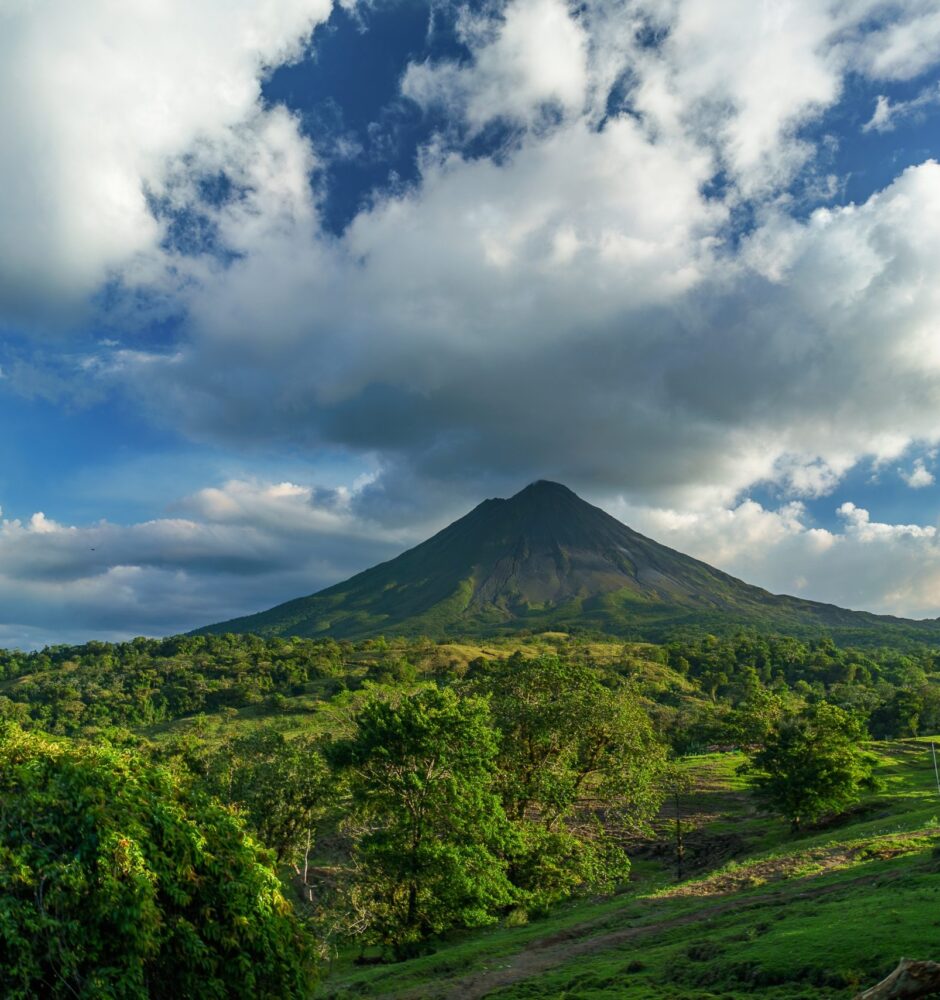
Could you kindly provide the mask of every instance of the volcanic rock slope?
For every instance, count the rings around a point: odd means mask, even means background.
[[[744,626],[799,635],[829,633],[847,641],[934,640],[940,638],[938,620],[913,621],[853,611],[792,597],[774,595],[641,535],[556,482],[537,481],[509,499],[489,499],[423,543],[344,582],[256,614],[205,627],[196,631],[360,638],[375,635],[426,635],[432,638],[504,634],[521,630],[580,629],[655,641],[690,630],[725,633]]]

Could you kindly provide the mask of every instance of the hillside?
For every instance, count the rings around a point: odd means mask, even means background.
[[[641,535],[561,485],[540,480],[509,499],[489,499],[433,537],[397,557],[316,594],[296,599],[259,613],[204,627],[196,633],[254,633],[267,636],[361,638],[373,635],[425,635],[435,638],[507,634],[522,629],[576,628],[652,641],[688,629],[726,632],[746,626],[803,636],[828,632],[846,641],[873,642],[905,639],[927,641],[940,637],[940,621],[917,622],[847,610],[831,605],[771,594]]]
[[[318,795],[314,849],[303,826],[280,868],[285,894],[322,937],[321,1000],[424,1000],[481,997],[697,1000],[701,998],[788,1000],[816,997],[848,1000],[892,970],[900,957],[935,958],[940,801],[928,743],[919,734],[940,732],[940,652],[852,649],[776,636],[707,637],[664,647],[556,633],[455,643],[403,638],[343,642],[230,635],[188,636],[0,654],[0,718],[87,748],[103,741],[142,755],[134,766],[165,765],[237,808],[268,848],[258,817],[296,812],[313,761],[356,732],[361,713],[375,703],[401,704],[423,693],[449,690],[476,703],[477,685],[506,665],[516,676],[526,660],[550,670],[555,659],[575,672],[581,664],[600,682],[599,692],[618,693],[644,711],[685,775],[676,785],[685,856],[681,879],[675,871],[676,801],[671,789],[650,828],[627,825],[618,807],[598,809],[600,785],[592,784],[569,826],[588,837],[611,836],[630,856],[630,876],[610,888],[576,887],[566,899],[501,908],[490,927],[454,927],[428,940],[408,960],[379,962],[382,946],[357,937],[333,885],[362,868],[350,865],[350,834],[353,803],[342,781],[329,780],[339,799]],[[877,755],[879,785],[857,801],[792,833],[783,817],[761,811],[741,752],[721,752],[779,711],[800,712],[807,698],[855,709],[877,741],[865,745]],[[550,684],[552,705],[565,686]],[[309,860],[312,881],[300,880]]]
[[[438,1000],[483,998],[546,1000],[563,997],[582,1000],[740,1000],[756,996],[769,1000],[850,999],[888,974],[903,956],[935,959],[938,852],[938,797],[927,743],[908,741],[875,744],[882,787],[836,823],[823,824],[794,839],[779,822],[758,813],[738,768],[744,756],[730,753],[689,758],[683,763],[694,787],[680,801],[691,871],[678,883],[673,869],[675,812],[671,802],[662,812],[658,838],[637,847],[632,882],[613,897],[576,900],[524,925],[455,936],[427,955],[391,966],[357,966],[352,950],[320,987],[322,1000]]]

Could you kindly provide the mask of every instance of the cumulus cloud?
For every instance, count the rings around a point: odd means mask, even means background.
[[[402,93],[423,106],[443,105],[451,114],[465,116],[472,129],[477,130],[493,119],[502,117],[529,124],[548,106],[567,114],[576,113],[584,107],[588,88],[587,34],[562,0],[515,0],[506,7],[496,27],[488,17],[465,14],[461,33],[463,40],[475,49],[474,65],[465,68],[451,62],[410,64],[402,81]]]
[[[355,490],[327,490],[293,484],[234,481],[201,490],[179,502],[180,514],[128,525],[105,521],[85,526],[64,525],[38,511],[26,520],[0,520],[0,642],[34,645],[55,641],[177,632],[260,609],[277,602],[312,592],[393,555],[415,540],[413,535],[385,530],[352,510]]]
[[[921,489],[931,485],[935,482],[935,477],[933,473],[926,468],[924,458],[916,459],[912,468],[908,471],[901,469],[898,470],[901,477],[906,484],[913,489]]]
[[[772,592],[790,594],[860,610],[910,617],[937,617],[940,607],[940,543],[935,525],[881,523],[872,519],[868,510],[846,501],[837,508],[842,530],[829,530],[814,526],[799,501],[771,510],[750,499],[732,508],[715,507],[692,513],[662,508],[635,507],[624,502],[615,503],[611,509],[641,531],[670,546],[689,553]]]
[[[329,16],[330,0],[289,0],[146,4],[97,0],[79,5],[63,0],[40,0],[34,3],[7,2],[0,7],[0,149],[0,263],[0,311],[27,320],[71,317],[103,283],[136,262],[139,276],[145,260],[156,251],[166,232],[152,211],[147,195],[161,194],[174,160],[236,142],[239,128],[260,114],[260,81],[264,69],[298,56],[315,25]]]
[[[899,10],[892,11],[892,5],[881,0],[864,0],[854,5],[850,16],[854,18],[856,27],[860,26],[865,30],[856,30],[841,41],[841,48],[860,71],[874,79],[885,80],[907,80],[914,79],[935,64],[940,56],[940,10],[934,0],[907,0]]]
[[[798,126],[832,104],[840,93],[842,69],[833,51],[833,37],[851,21],[844,6],[803,0],[779,4],[753,3],[746,0],[688,0],[674,5],[659,58],[648,56],[637,92],[637,107],[662,133],[691,132],[700,142],[714,146],[721,164],[737,179],[743,194],[750,196],[774,190],[790,179],[812,154],[811,146],[797,136]],[[648,4],[648,17],[661,17],[662,5]]]
[[[383,474],[355,497],[356,516],[412,526],[482,492],[545,475],[648,512],[669,511],[676,531],[707,518],[718,559],[792,588],[800,578],[837,600],[839,572],[852,578],[845,604],[925,608],[911,580],[933,571],[934,536],[882,531],[853,507],[837,535],[807,527],[802,509],[789,503],[776,512],[737,503],[757,483],[773,483],[791,500],[828,495],[858,461],[897,462],[911,446],[940,444],[940,361],[935,320],[940,306],[940,166],[931,160],[910,168],[864,202],[808,209],[805,186],[818,151],[805,129],[840,100],[849,74],[887,82],[911,78],[940,59],[940,3],[733,0],[566,4],[558,0],[510,0],[464,16],[461,28],[469,58],[405,67],[400,91],[424,108],[445,108],[448,124],[418,151],[418,181],[374,195],[341,236],[324,234],[313,144],[290,111],[258,102],[265,68],[294,57],[329,7],[323,0],[133,7],[99,0],[78,12],[57,0],[44,0],[0,12],[0,126],[11,139],[0,151],[0,306],[4,320],[65,313],[110,282],[106,319],[117,337],[56,368],[35,357],[7,366],[9,389],[55,397],[121,390],[157,420],[200,441],[307,450],[330,446],[373,457]],[[170,580],[186,574],[180,595],[210,571],[232,580],[286,579],[287,537],[343,539],[356,536],[335,505],[320,509],[311,495],[232,486],[191,497],[179,518],[74,529],[41,520],[5,527],[9,571],[39,587],[139,594],[138,578],[175,608]],[[176,342],[163,347],[130,343],[142,293],[180,318]],[[863,558],[889,551],[899,559],[892,591],[863,588]],[[729,530],[754,538],[754,551],[779,555],[779,572],[717,546]],[[511,139],[490,157],[467,145],[497,119],[512,123]],[[174,221],[198,218],[211,233],[216,253],[174,235]],[[203,181],[222,173],[236,196],[207,199]],[[290,594],[279,584],[263,601],[234,600],[233,614]],[[907,482],[919,487],[931,473],[915,463]]]
[[[931,161],[909,171],[864,204],[820,209],[803,221],[788,214],[786,202],[767,204],[751,234],[735,246],[727,244],[730,203],[759,192],[754,173],[776,189],[806,155],[795,127],[837,99],[846,69],[869,66],[863,26],[879,9],[796,3],[775,8],[729,2],[719,18],[695,0],[665,8],[634,5],[623,20],[632,30],[606,32],[603,7],[576,14],[559,6],[547,23],[571,44],[568,66],[584,66],[584,84],[568,88],[563,119],[528,136],[500,160],[465,156],[447,142],[424,149],[419,188],[378,199],[355,219],[338,245],[312,232],[315,197],[302,183],[303,157],[295,157],[276,212],[252,211],[248,229],[237,206],[220,210],[220,223],[243,257],[204,276],[185,293],[193,337],[182,355],[144,375],[193,431],[344,446],[383,455],[388,477],[435,479],[469,471],[494,478],[545,474],[687,503],[730,499],[757,481],[775,481],[797,496],[824,495],[863,455],[890,461],[915,441],[936,439],[935,264],[940,236],[938,168]],[[476,59],[466,66],[413,67],[404,78],[407,93],[418,78],[477,126],[471,95],[484,92],[494,113],[526,117],[552,97],[549,77],[518,83],[531,60],[520,48],[516,19],[530,16],[532,7],[516,1],[468,38]],[[628,108],[597,126],[589,94],[629,69]],[[704,193],[721,163],[739,179],[730,201]],[[504,91],[525,104],[512,111],[497,97],[502,72],[517,80]],[[662,42],[640,45],[639,23],[662,27]],[[920,8],[899,16],[912,24],[927,15]],[[448,91],[442,74],[460,75],[459,88]],[[224,386],[205,372],[229,371]]]
[[[940,105],[940,85],[934,85],[924,89],[912,99],[893,102],[884,95],[879,95],[876,100],[876,106],[871,118],[862,128],[862,132],[889,132],[895,129],[900,121],[911,119],[917,120],[922,118],[932,109]]]
[[[429,479],[468,474],[523,478],[546,475],[671,503],[726,502],[756,482],[776,482],[796,496],[824,496],[862,457],[895,460],[914,442],[935,443],[940,412],[940,362],[934,333],[940,285],[934,278],[940,246],[940,167],[932,161],[910,170],[865,203],[817,211],[801,222],[776,209],[729,256],[710,236],[724,209],[699,195],[697,165],[645,140],[629,118],[597,133],[575,124],[522,149],[508,164],[448,159],[427,168],[421,193],[390,199],[355,220],[345,240],[346,257],[329,257],[316,240],[271,238],[268,253],[248,255],[201,285],[192,302],[195,341],[171,360],[121,371],[147,397],[169,404],[178,421],[231,441],[282,439],[308,445],[328,443],[382,456],[387,474]],[[225,383],[206,374],[225,370]]]

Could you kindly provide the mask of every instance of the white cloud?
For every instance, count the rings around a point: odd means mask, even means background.
[[[66,526],[40,512],[25,520],[0,520],[0,642],[25,641],[31,645],[58,641],[177,632],[267,607],[278,601],[310,593],[402,550],[415,540],[414,535],[390,532],[351,511],[353,490],[323,490],[295,484],[233,481],[201,490],[178,504],[187,517],[165,517],[124,526],[106,521],[84,526]]]
[[[876,106],[871,119],[863,127],[862,131],[890,132],[897,127],[898,122],[907,119],[920,119],[931,109],[940,105],[940,85],[934,85],[923,89],[916,97],[909,100],[893,102],[884,95],[879,95],[876,100]]]
[[[505,117],[528,124],[549,104],[566,113],[578,113],[586,103],[588,82],[587,55],[588,38],[582,26],[573,18],[564,0],[512,0],[506,7],[495,30],[486,17],[465,16],[464,40],[475,47],[475,62],[466,69],[451,63],[410,65],[402,82],[402,94],[425,106],[443,105],[454,115],[465,115],[472,128],[477,130],[494,118]]]
[[[252,211],[253,229],[230,208],[219,218],[245,257],[227,270],[206,274],[188,294],[194,344],[172,371],[154,373],[159,391],[194,431],[327,442],[382,454],[387,472],[438,478],[462,469],[504,477],[549,474],[613,488],[628,476],[636,495],[691,503],[726,502],[758,480],[778,482],[796,496],[824,496],[860,458],[895,459],[915,440],[935,441],[940,387],[935,330],[940,242],[940,172],[933,162],[911,169],[863,205],[819,210],[804,222],[791,217],[784,201],[762,209],[756,230],[734,252],[723,244],[729,205],[702,193],[715,171],[715,152],[740,178],[733,200],[758,190],[757,175],[779,186],[805,154],[793,128],[836,99],[847,68],[864,66],[862,25],[878,6],[726,3],[720,12],[695,0],[666,8],[631,7],[626,35],[610,30],[598,6],[574,15],[559,8],[554,23],[580,39],[567,58],[572,66],[586,59],[586,96],[627,67],[634,73],[629,114],[614,115],[597,131],[594,106],[573,86],[566,119],[526,137],[502,160],[465,159],[445,142],[424,150],[420,188],[382,198],[356,218],[339,244],[315,236],[300,155],[279,212]],[[498,65],[511,75],[521,66],[513,19],[531,8],[514,3],[470,38],[477,60],[468,68],[424,68],[460,74],[462,94],[491,92]],[[633,31],[641,17],[656,17],[667,34],[659,46],[639,47]],[[552,88],[541,83],[512,89],[533,109]],[[224,388],[209,373],[230,371]]]
[[[913,468],[909,471],[898,469],[899,474],[906,484],[913,489],[920,489],[932,485],[935,481],[935,475],[926,468],[924,459],[919,458],[915,460]]]
[[[647,144],[639,125],[624,117],[598,133],[577,122],[527,144],[503,165],[451,156],[426,164],[421,192],[389,198],[355,220],[337,255],[302,228],[276,227],[259,235],[260,251],[203,278],[190,294],[194,341],[171,360],[124,366],[119,374],[191,431],[237,442],[274,440],[331,444],[383,456],[383,467],[427,479],[469,474],[517,480],[541,474],[612,490],[628,481],[637,500],[674,503],[727,502],[757,481],[777,482],[795,496],[824,496],[862,458],[896,461],[913,442],[937,443],[940,423],[940,366],[935,323],[940,311],[940,167],[932,161],[911,169],[864,204],[819,210],[802,223],[775,209],[733,255],[726,254],[709,234],[722,224],[724,209],[699,195],[708,160],[685,160],[668,145]]]
[[[873,522],[868,511],[850,502],[842,503],[837,512],[844,527],[834,531],[812,526],[802,505],[792,502],[774,511],[748,499],[733,508],[710,507],[691,514],[668,509],[635,507],[621,500],[608,509],[638,529],[663,543],[703,559],[736,576],[776,593],[788,593],[849,608],[908,617],[937,617],[940,613],[940,540],[935,526]]]
[[[890,131],[896,126],[892,119],[897,113],[897,107],[891,104],[890,100],[884,95],[879,95],[876,99],[876,106],[871,118],[863,127],[862,131],[866,132],[874,130],[881,132]]]
[[[896,6],[883,0],[864,0],[858,4],[846,5],[856,17],[856,24],[868,28],[849,36],[841,43],[846,55],[861,72],[875,79],[888,80],[907,80],[916,78],[940,58],[940,8],[934,0],[905,0],[904,4]],[[887,12],[889,16],[873,26],[868,18],[883,15]]]
[[[812,118],[835,101],[841,89],[841,67],[832,52],[833,37],[848,18],[838,5],[808,0],[771,3],[746,0],[688,0],[674,4],[662,53],[647,57],[641,65],[635,105],[661,133],[690,132],[703,144],[715,146],[721,160],[748,196],[775,190],[788,181],[812,154],[812,148],[796,135],[800,123]],[[644,4],[652,16],[661,15],[662,4]]]
[[[872,522],[868,511],[848,501],[838,507],[837,513],[846,522],[846,532],[852,535],[860,541],[866,543],[882,540],[892,540],[902,538],[932,538],[936,536],[936,529],[932,526],[922,526],[907,524],[891,524]]]
[[[8,316],[69,318],[104,281],[155,251],[163,230],[148,208],[147,191],[162,192],[170,163],[178,156],[230,143],[239,128],[259,115],[260,79],[265,68],[297,56],[314,26],[329,14],[329,0],[286,0],[185,3],[180,0],[152,3],[99,0],[78,4],[63,0],[0,5],[0,199],[0,309]]]
[[[745,0],[633,0],[625,5],[596,1],[571,8],[559,0],[515,0],[465,20],[464,40],[475,56],[470,66],[452,62],[411,64],[403,79],[402,93],[425,106],[442,106],[474,131],[498,116],[529,124],[537,122],[546,103],[570,116],[582,111],[597,122],[608,113],[608,98],[617,83],[627,81],[621,101],[641,118],[653,142],[693,142],[716,153],[716,166],[726,170],[746,198],[776,193],[815,154],[812,145],[798,135],[800,127],[837,101],[846,71],[865,68],[883,78],[888,71],[874,66],[868,42],[875,32],[885,45],[887,36],[873,18],[888,11],[872,0],[852,5],[802,0],[774,3]],[[894,12],[892,45],[910,32],[934,30],[918,12]],[[660,35],[661,43],[650,46],[642,39],[648,29]]]

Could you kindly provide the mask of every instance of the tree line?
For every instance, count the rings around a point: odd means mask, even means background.
[[[0,650],[0,718],[60,735],[81,735],[115,726],[139,729],[202,713],[267,705],[276,713],[281,700],[307,691],[327,700],[345,689],[369,682],[393,686],[431,677],[447,683],[461,676],[446,648],[427,639],[347,641],[269,638],[228,634],[147,639],[115,644],[98,642],[26,652]],[[925,646],[903,649],[838,647],[828,638],[805,641],[786,636],[742,632],[730,637],[703,636],[658,646],[627,644],[613,661],[596,662],[590,640],[571,637],[556,652],[564,661],[588,665],[609,684],[627,676],[638,680],[658,730],[679,752],[747,739],[740,707],[750,710],[769,697],[791,707],[827,700],[861,719],[873,738],[893,738],[940,731],[940,650]],[[673,677],[658,684],[649,681],[649,664],[667,666]]]

